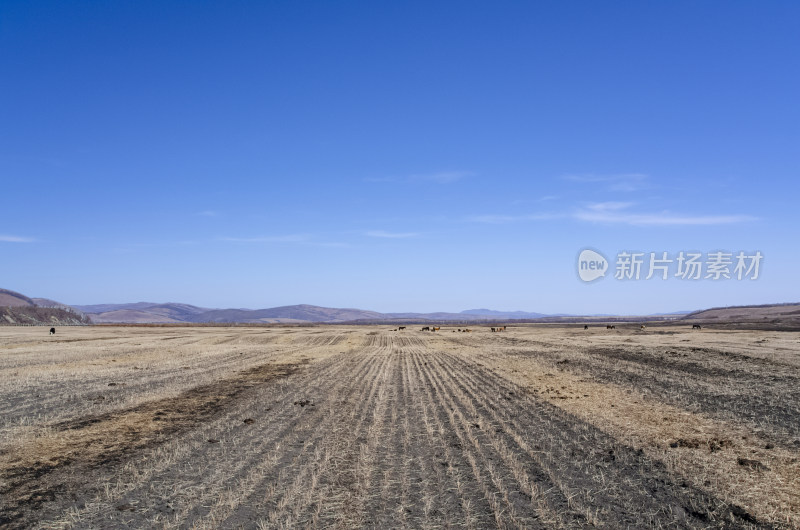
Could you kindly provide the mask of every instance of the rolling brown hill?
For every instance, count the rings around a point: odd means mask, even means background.
[[[31,298],[17,292],[5,289],[0,289],[0,325],[85,325],[90,323],[89,318],[81,312],[67,305],[52,300],[41,298]]]
[[[90,316],[95,323],[168,323],[193,322],[192,317],[212,310],[187,304],[175,303],[167,303],[163,304],[144,302],[125,304],[111,304],[79,305],[73,306]]]
[[[5,289],[0,289],[0,307],[31,307],[36,306],[36,303],[30,298],[17,292]]]
[[[254,323],[293,322],[342,322],[365,319],[375,319],[385,317],[380,313],[356,309],[328,308],[303,304],[301,305],[284,306],[259,310],[231,309],[213,310],[193,316],[193,322],[213,322],[217,323],[236,322]]]
[[[684,319],[712,325],[747,325],[758,328],[767,327],[781,329],[800,328],[800,303],[788,303],[784,304],[775,304],[740,306],[720,307],[697,311],[686,315]]]

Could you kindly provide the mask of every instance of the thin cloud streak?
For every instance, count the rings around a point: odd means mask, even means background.
[[[309,242],[310,236],[303,234],[288,234],[290,235],[274,236],[244,237],[224,237],[218,239],[221,241],[240,243],[298,243]]]
[[[627,174],[605,175],[588,174],[568,175],[563,176],[561,179],[581,183],[591,183],[604,184],[610,191],[629,192],[637,191],[648,187],[647,183],[649,179],[648,175],[640,173],[625,173]]]
[[[502,224],[563,219],[571,219],[584,222],[603,224],[624,224],[634,226],[706,226],[730,224],[757,221],[757,217],[746,215],[702,215],[678,214],[665,211],[654,213],[642,213],[627,211],[636,204],[632,202],[616,202],[615,201],[589,204],[575,211],[567,213],[547,213],[512,215],[479,215],[467,217],[465,221],[474,223],[493,224]]]
[[[0,235],[0,242],[19,243],[26,243],[35,242],[36,240],[32,238],[16,236],[8,235]]]
[[[409,180],[428,181],[444,184],[454,183],[466,178],[474,175],[474,173],[466,171],[446,171],[437,173],[418,175],[412,175]]]
[[[509,215],[496,215],[492,214],[471,216],[464,219],[468,222],[487,224],[504,224],[531,221],[536,221],[557,219],[565,217],[563,214],[543,213],[537,214]]]
[[[668,212],[661,212],[653,214],[638,213],[623,211],[635,204],[628,202],[604,202],[591,204],[573,214],[574,219],[588,222],[610,224],[624,224],[636,226],[706,226],[739,223],[757,220],[756,217],[744,215],[698,215],[675,214]]]
[[[372,230],[365,233],[368,237],[380,238],[399,239],[418,237],[418,233],[397,233],[389,232],[381,230]]]
[[[475,173],[468,171],[462,171],[444,171],[432,173],[420,174],[415,174],[404,176],[374,177],[367,177],[361,180],[365,182],[378,183],[424,182],[432,182],[440,184],[449,184],[454,183],[475,175]]]
[[[576,219],[589,222],[611,224],[624,224],[638,226],[701,226],[731,224],[758,220],[756,217],[740,215],[718,216],[697,216],[673,215],[668,213],[652,214],[619,213],[596,211],[582,211],[575,214]]]
[[[282,243],[330,248],[352,248],[349,243],[335,242],[315,241],[310,235],[304,234],[287,234],[289,235],[275,236],[245,237],[227,237],[217,238],[218,241],[234,243],[253,244],[278,244]]]

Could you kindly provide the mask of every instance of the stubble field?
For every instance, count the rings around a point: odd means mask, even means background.
[[[477,325],[467,334],[446,326],[435,333],[376,326],[262,327],[114,327],[62,328],[51,338],[45,328],[0,328],[0,528],[179,528],[402,527],[633,528],[800,528],[800,332],[690,330],[688,326],[647,328],[619,325],[615,329],[529,325],[495,333]]]

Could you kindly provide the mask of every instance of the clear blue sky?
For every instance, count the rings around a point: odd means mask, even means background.
[[[277,2],[35,2],[0,0],[0,287],[70,303],[178,301],[209,307],[266,307],[300,303],[390,311],[456,311],[478,307],[566,313],[645,313],[737,304],[799,301],[800,160],[800,4],[796,2]],[[620,281],[609,277],[587,285],[576,277],[576,256],[583,247],[596,248],[612,260],[619,251],[761,251],[764,257],[757,281]]]

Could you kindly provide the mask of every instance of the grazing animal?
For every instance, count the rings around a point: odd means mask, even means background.
[[[607,329],[615,329],[615,325],[607,325]]]
[[[52,335],[56,334],[55,333],[55,328],[50,328],[49,334]]]
[[[430,331],[430,327],[428,326],[421,328],[421,331]]]
[[[646,328],[646,326],[645,325],[641,325],[640,328],[640,330],[644,331]]]
[[[701,325],[697,324],[694,324],[692,327],[692,329],[698,329],[698,330],[702,329]]]
[[[497,330],[493,327],[490,328],[491,332],[495,332]]]
[[[588,325],[584,325],[584,330],[588,330],[589,329]]]
[[[399,326],[398,329],[401,330],[405,330],[406,328],[406,326]]]
[[[442,328],[438,327],[435,327],[431,330],[434,331],[438,331]]]

